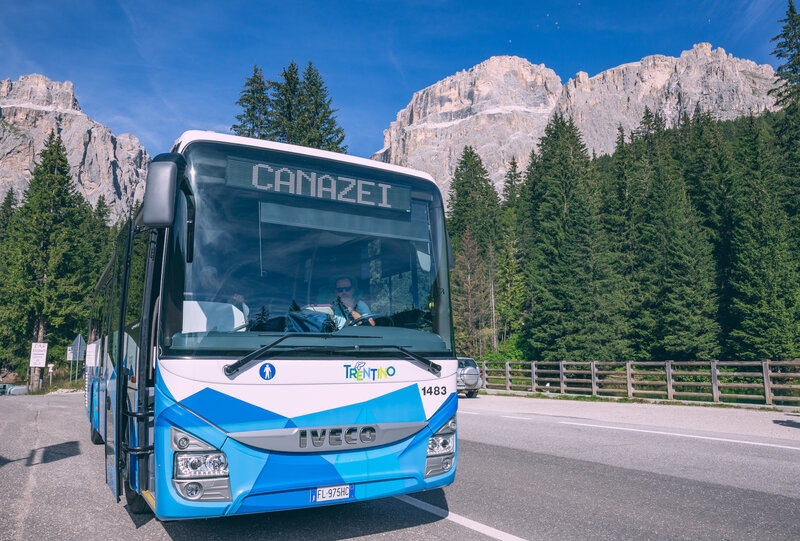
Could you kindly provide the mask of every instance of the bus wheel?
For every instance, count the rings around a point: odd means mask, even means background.
[[[143,514],[150,513],[151,509],[141,495],[129,488],[127,481],[123,481],[125,497],[128,511],[133,514]]]

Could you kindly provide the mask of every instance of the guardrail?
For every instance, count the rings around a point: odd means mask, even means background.
[[[677,362],[673,361],[655,362],[533,362],[483,363],[484,385],[486,389],[633,398],[650,398],[672,400],[694,400],[718,403],[727,402],[763,403],[769,405],[778,403],[791,404],[800,403],[800,361],[776,361],[766,360],[758,362]]]

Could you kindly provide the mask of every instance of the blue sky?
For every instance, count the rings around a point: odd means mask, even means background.
[[[235,101],[255,62],[272,79],[292,60],[303,66],[310,60],[319,69],[328,87],[351,154],[367,156],[383,147],[383,132],[416,91],[495,55],[516,55],[552,68],[565,82],[578,71],[597,72],[653,54],[678,55],[695,43],[708,42],[736,56],[777,66],[770,39],[779,32],[787,1],[619,1],[509,2],[504,0],[303,2],[287,0],[279,1],[171,2],[84,0],[79,2],[0,0],[0,79],[16,79],[25,74],[40,73],[54,80],[72,80],[81,109],[117,134],[128,132],[138,136],[151,155],[168,151],[173,140],[186,129],[210,129],[227,133],[238,111]]]

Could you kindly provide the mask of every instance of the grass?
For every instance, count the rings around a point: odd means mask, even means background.
[[[49,377],[46,376],[43,381],[43,387],[39,390],[27,393],[31,395],[44,395],[62,389],[67,389],[76,391],[80,391],[84,390],[84,381],[81,377],[76,381],[68,381],[67,377],[54,377],[52,385],[49,385]]]

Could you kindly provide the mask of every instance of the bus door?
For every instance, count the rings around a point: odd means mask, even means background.
[[[122,357],[123,369],[119,372],[123,375],[121,403],[122,415],[121,440],[123,477],[133,491],[138,492],[147,489],[145,472],[140,471],[147,468],[147,458],[153,448],[148,436],[148,430],[152,423],[153,412],[147,389],[150,334],[151,297],[152,277],[156,250],[156,237],[151,230],[140,229],[133,235],[128,262],[127,298],[124,309],[124,353]]]
[[[121,488],[119,482],[120,474],[121,412],[120,401],[125,398],[124,387],[124,362],[125,333],[121,323],[123,322],[126,278],[127,270],[126,260],[128,251],[130,231],[130,221],[122,229],[117,237],[114,263],[113,282],[109,314],[110,326],[106,349],[104,373],[106,395],[105,404],[105,460],[106,482],[118,502]]]

